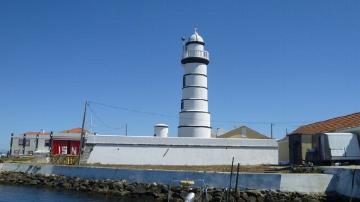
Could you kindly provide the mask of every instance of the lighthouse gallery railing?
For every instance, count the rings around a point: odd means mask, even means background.
[[[203,58],[209,60],[209,53],[207,51],[197,50],[186,50],[188,51],[184,51],[182,55],[182,59],[186,58],[193,57]]]

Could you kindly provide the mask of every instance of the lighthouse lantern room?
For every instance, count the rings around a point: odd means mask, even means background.
[[[181,105],[181,110],[179,118],[178,135],[180,137],[188,137],[209,138],[211,137],[210,114],[208,111],[208,99],[207,76],[207,66],[209,62],[209,53],[203,49],[205,44],[203,39],[197,32],[195,27],[195,32],[184,42],[183,51],[181,62],[184,69]]]

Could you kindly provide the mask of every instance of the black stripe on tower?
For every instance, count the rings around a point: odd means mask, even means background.
[[[182,111],[179,113],[201,113],[212,114],[210,112],[206,111],[192,110],[193,111],[189,110],[185,110],[187,111]]]
[[[193,63],[202,63],[207,65],[209,64],[209,60],[204,58],[198,57],[185,57],[187,58],[183,58],[181,61],[182,64]]]
[[[188,41],[188,43],[187,41],[185,45],[194,44],[206,45],[204,44],[206,43],[199,41]]]
[[[178,126],[178,128],[187,128],[191,127],[196,128],[210,128],[210,129],[213,127],[205,126]]]
[[[185,76],[194,75],[197,76],[202,76],[207,77],[207,75],[206,74],[194,73],[189,73],[182,75]]]
[[[190,101],[194,100],[207,101],[208,101],[208,99],[194,98],[184,98],[186,99],[181,99],[181,101],[190,100]]]
[[[201,86],[184,86],[183,89],[186,88],[200,88],[209,89],[207,87]]]

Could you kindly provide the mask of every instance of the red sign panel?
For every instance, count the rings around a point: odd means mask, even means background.
[[[79,155],[80,141],[68,140],[53,140],[52,145],[52,155]]]

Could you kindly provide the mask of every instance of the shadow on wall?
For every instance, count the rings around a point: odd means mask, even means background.
[[[349,197],[358,198],[360,199],[360,169],[351,169],[333,168],[329,168],[331,169],[326,169],[325,172],[328,173],[334,174],[333,178],[329,184],[329,186],[327,190],[329,192],[334,191],[338,193]]]

